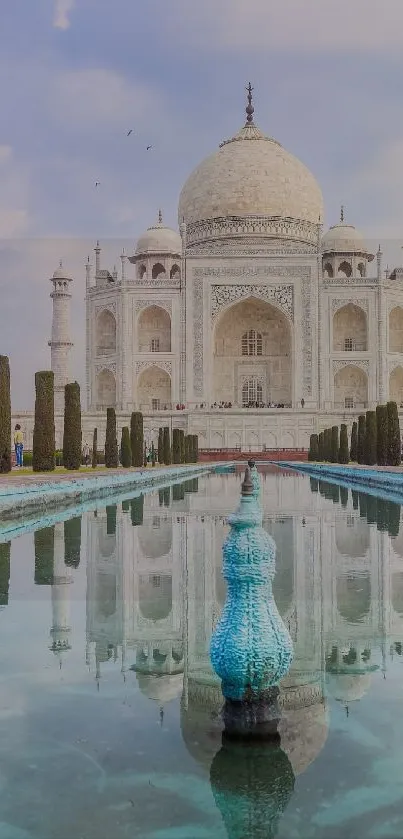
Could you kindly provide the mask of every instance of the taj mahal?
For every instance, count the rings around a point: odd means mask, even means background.
[[[101,244],[96,244],[94,265],[89,258],[86,267],[86,410],[83,416],[83,439],[90,441],[94,426],[103,438],[107,406],[115,406],[120,429],[135,409],[143,411],[146,438],[155,440],[160,426],[172,423],[199,437],[200,448],[245,448],[256,451],[265,448],[308,448],[310,435],[329,425],[352,421],[359,412],[391,399],[403,405],[403,267],[387,273],[383,271],[381,250],[371,254],[360,232],[345,220],[343,207],[338,222],[323,233],[324,205],[320,186],[306,166],[258,127],[254,119],[253,88],[248,87],[245,125],[195,168],[180,191],[177,231],[165,226],[162,213],[139,239],[132,253],[120,255],[120,270],[110,270],[103,265]],[[55,374],[56,436],[61,439],[64,386],[71,379],[69,360],[72,343],[69,324],[72,278],[61,264],[52,277],[53,320],[51,341],[51,366]],[[29,448],[33,424],[32,414],[20,414],[14,418],[22,423]]]

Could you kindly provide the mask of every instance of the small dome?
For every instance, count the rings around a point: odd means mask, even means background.
[[[327,254],[360,254],[365,255],[369,260],[373,259],[373,255],[369,254],[363,235],[352,225],[344,223],[343,215],[341,221],[337,224],[329,228],[322,238],[322,253]]]
[[[162,215],[160,210],[158,223],[150,227],[137,241],[136,255],[171,254],[176,256],[180,256],[182,252],[182,241],[179,233],[163,224]]]
[[[177,698],[182,693],[183,685],[183,673],[179,673],[174,675],[162,675],[146,674],[137,672],[136,676],[139,689],[143,695],[161,704],[165,703]]]
[[[327,675],[327,682],[328,692],[331,697],[337,701],[345,703],[360,700],[369,690],[371,682],[371,674],[366,672],[352,674],[346,673],[331,673]]]
[[[72,278],[68,273],[63,267],[62,261],[60,261],[58,269],[54,271],[52,279],[55,280],[63,280],[72,281]]]

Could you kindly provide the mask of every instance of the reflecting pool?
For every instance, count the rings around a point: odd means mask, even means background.
[[[403,529],[399,504],[266,466],[261,469],[264,526],[278,545],[274,589],[277,606],[294,642],[292,669],[281,684],[281,744],[262,746],[222,745],[221,689],[209,662],[209,641],[227,595],[222,573],[222,543],[228,531],[226,518],[238,505],[242,471],[199,478],[70,519],[0,544],[0,839],[226,839],[340,839],[382,839],[403,836]]]

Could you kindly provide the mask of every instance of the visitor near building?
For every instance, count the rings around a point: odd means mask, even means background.
[[[16,467],[23,467],[23,435],[20,424],[16,424],[15,428],[14,437],[14,444],[16,459]]]

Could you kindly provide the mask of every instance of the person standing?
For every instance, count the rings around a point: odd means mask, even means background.
[[[20,424],[16,424],[15,428],[14,437],[14,445],[16,457],[16,467],[23,467],[23,435]]]

